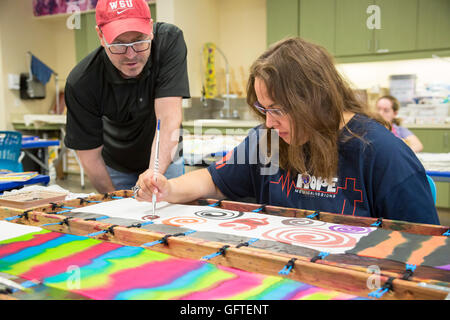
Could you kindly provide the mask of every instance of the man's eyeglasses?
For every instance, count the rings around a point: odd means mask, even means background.
[[[130,47],[137,53],[145,51],[149,49],[151,45],[152,40],[143,40],[131,43],[123,44],[108,44],[104,38],[105,44],[108,48],[112,54],[125,54],[127,51],[128,47]]]
[[[268,113],[269,114],[272,116],[277,117],[281,117],[287,114],[286,113],[286,112],[281,109],[277,108],[266,108],[260,105],[260,103],[256,101],[253,106],[261,113],[265,115],[266,114]]]

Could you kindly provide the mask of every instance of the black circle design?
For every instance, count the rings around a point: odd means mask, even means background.
[[[203,211],[198,211],[194,213],[196,215],[203,218],[214,220],[228,220],[237,218],[243,216],[244,212],[238,212],[219,210],[201,210]]]

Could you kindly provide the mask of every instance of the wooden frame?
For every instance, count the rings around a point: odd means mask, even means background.
[[[405,280],[401,279],[405,269],[405,264],[389,260],[369,258],[352,255],[330,255],[326,259],[311,262],[311,256],[293,255],[249,247],[237,247],[231,244],[224,254],[210,260],[211,263],[269,275],[276,275],[292,258],[296,258],[293,269],[287,276],[288,278],[321,287],[365,297],[373,290],[368,289],[367,284],[375,275],[367,273],[367,267],[374,265],[380,266],[379,280],[382,285],[393,276],[393,290],[383,296],[383,299],[445,299],[448,292],[418,285],[419,282],[450,287],[450,272],[429,267],[418,266],[412,278]],[[97,231],[107,230],[111,224],[94,221],[88,221],[74,217],[69,220],[63,215],[64,207],[82,207],[91,204],[86,201],[110,201],[119,197],[132,197],[131,191],[119,191],[108,194],[91,196],[83,200],[77,199],[50,204],[31,210],[22,210],[7,208],[0,208],[0,219],[18,216],[13,222],[37,226],[50,223],[59,223],[42,228],[54,231],[84,236]],[[200,259],[221,249],[226,243],[210,241],[196,238],[195,236],[169,237],[167,243],[145,248],[183,258]],[[140,246],[145,243],[159,240],[166,234],[138,228],[123,226],[116,226],[109,232],[103,233],[97,237],[98,239],[131,246]],[[383,228],[430,235],[442,235],[447,229],[441,226],[422,225],[396,221],[383,220]],[[327,213],[320,213],[320,220],[362,226],[369,226],[377,219],[350,217]],[[312,211],[265,206],[265,213],[293,217],[304,217],[312,213]],[[262,207],[256,204],[248,204],[222,200],[219,207],[232,210],[249,211]],[[189,203],[194,205],[217,204],[217,200],[205,199]]]

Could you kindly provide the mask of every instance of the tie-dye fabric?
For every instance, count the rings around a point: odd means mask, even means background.
[[[138,247],[124,246],[85,237],[43,230],[0,241],[0,271],[30,280],[37,280],[48,286],[76,293],[92,299],[108,300],[117,299],[190,299],[194,300],[219,299],[268,299],[272,300],[293,299],[360,299],[355,296],[320,288],[277,276],[268,276],[215,265],[202,261],[176,258],[172,256]]]

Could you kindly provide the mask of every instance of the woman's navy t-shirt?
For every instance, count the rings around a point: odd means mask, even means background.
[[[420,223],[440,224],[425,170],[412,150],[401,140],[397,138],[383,126],[374,120],[357,113],[341,131],[339,147],[338,174],[331,182],[313,175],[306,179],[303,175],[292,176],[284,170],[278,167],[276,157],[272,156],[270,162],[265,161],[260,154],[264,154],[258,140],[263,134],[263,127],[253,128],[244,141],[222,159],[208,167],[210,173],[214,182],[224,195],[233,200],[249,197],[255,197],[257,203],[357,216],[376,217]],[[350,135],[348,128],[352,132],[358,134],[362,139]]]

